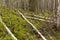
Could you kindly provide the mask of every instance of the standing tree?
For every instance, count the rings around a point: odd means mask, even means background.
[[[57,16],[57,28],[60,28],[60,0],[58,0],[58,5]]]
[[[29,0],[29,10],[31,11],[35,11],[36,9],[37,0]]]

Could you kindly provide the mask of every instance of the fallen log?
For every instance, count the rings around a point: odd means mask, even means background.
[[[42,32],[38,32],[40,31],[28,20],[19,10],[17,10],[19,15],[20,15],[32,26],[41,37],[43,40],[48,40],[40,33]]]
[[[0,17],[0,22],[2,23],[6,30],[11,36],[12,38],[13,36],[14,40],[18,40],[17,39],[14,35],[6,25],[2,20],[1,15]]]
[[[33,19],[37,20],[42,21],[53,23],[57,23],[51,20],[41,19],[33,17],[25,16],[25,17],[29,19]]]

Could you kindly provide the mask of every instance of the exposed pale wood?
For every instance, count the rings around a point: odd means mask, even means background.
[[[43,21],[53,23],[53,22],[56,23],[56,22],[44,19],[39,18],[41,19],[33,17],[25,16],[25,17],[29,19],[33,19]]]
[[[17,39],[14,35],[6,25],[2,20],[1,15],[0,17],[0,21],[3,25],[7,31],[14,39],[14,40],[18,40]]]
[[[18,10],[17,9],[18,13],[19,14],[31,25],[37,32],[42,38],[43,40],[47,40],[41,33],[40,31],[39,33],[39,31],[28,19]]]
[[[51,18],[47,18],[43,16],[36,15],[32,15],[33,16],[39,18],[41,18],[51,20]],[[28,16],[32,16],[30,15],[28,15]]]

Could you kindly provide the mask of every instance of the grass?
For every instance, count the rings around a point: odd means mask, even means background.
[[[20,15],[18,15],[16,11],[10,9],[7,9],[3,7],[0,7],[0,14],[2,16],[2,18],[5,23],[8,27],[18,39],[18,40],[38,40],[39,38],[38,39],[39,35],[36,33],[36,31],[31,27],[31,25],[28,24]],[[38,28],[39,31],[41,31],[41,32],[48,40],[59,40],[60,39],[60,32],[58,31],[58,32],[55,32],[55,30],[53,28],[54,27],[54,23],[42,22],[42,21],[38,21],[38,20],[31,20],[31,19],[27,19],[31,22],[36,26],[36,28]],[[0,35],[2,35],[2,36],[0,36],[0,38],[1,40],[11,40],[11,39],[13,40],[9,34],[6,32],[6,30],[4,29],[3,25],[0,23],[0,30],[4,31],[4,32],[0,32]],[[19,9],[20,11],[26,15],[32,14],[33,15],[33,14],[39,15],[39,16],[43,16],[48,18],[50,16],[52,15],[48,14],[48,11],[44,12],[44,15],[40,12],[38,14],[27,10],[27,11],[22,9]],[[48,35],[46,33],[47,32],[54,39],[49,39]],[[3,37],[3,35],[7,35],[7,36]],[[44,30],[42,31],[42,30]],[[45,32],[45,31],[47,31]],[[3,30],[4,29],[4,30]]]
[[[14,40],[7,32],[3,25],[0,23],[0,40]]]
[[[34,30],[33,30],[31,26],[20,16],[17,14],[15,13],[18,13],[13,10],[8,9],[4,8],[1,7],[0,11],[0,15],[1,15],[3,20],[8,27],[12,32],[18,39],[19,40],[35,40],[36,39],[37,40],[38,38],[37,34],[38,36],[38,34],[33,33],[36,31]],[[6,38],[4,37],[5,39],[8,38],[10,38],[10,39],[6,39],[9,40],[12,38],[8,37],[7,35]],[[7,34],[6,32],[5,34]],[[2,26],[1,27],[2,29]],[[0,36],[0,38],[1,38],[1,37]],[[3,39],[2,38],[2,40],[3,40]]]
[[[31,19],[27,19],[36,26],[36,28],[38,28],[41,32],[42,34],[45,35],[45,36],[48,40],[59,40],[60,39],[60,36],[59,35],[60,35],[60,32],[57,32],[55,31],[56,29],[52,27],[56,27],[54,26],[55,25],[54,23],[48,23],[48,22],[38,21],[38,20],[31,20]],[[31,11],[23,10],[23,9],[20,9],[22,13],[24,13],[25,15],[29,15],[30,14],[30,15],[34,15],[35,14],[36,15],[42,16],[46,18],[53,17],[53,15],[52,15],[53,13],[50,12],[49,14],[48,10],[45,11],[44,13],[39,12],[39,13],[31,12]],[[43,29],[41,30],[41,29]],[[42,30],[44,30],[42,31]],[[45,33],[46,32],[46,33]],[[49,35],[50,35],[50,36]],[[48,37],[49,36],[49,37]],[[51,38],[50,38],[51,37]]]

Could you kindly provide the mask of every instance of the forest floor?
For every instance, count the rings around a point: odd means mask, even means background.
[[[40,40],[41,39],[42,40],[40,36],[38,34],[31,26],[31,25],[26,22],[22,17],[22,16],[17,14],[17,11],[9,9],[3,8],[5,7],[0,7],[0,14],[2,17],[3,21],[11,31],[18,39],[19,40]],[[32,19],[27,19],[34,25],[35,25],[38,30],[45,36],[47,40],[60,40],[60,32],[58,31],[57,33],[56,30],[54,28],[54,24],[56,23],[51,23],[43,21]],[[13,39],[7,32],[3,25],[0,23],[0,32],[1,30],[0,35],[0,39],[3,40],[13,40]],[[32,15],[44,16],[45,18],[49,18],[49,14],[47,12],[45,16],[44,15],[39,13],[38,15],[37,13],[35,14],[34,12],[26,11],[22,9],[19,9],[21,13],[22,12],[25,16],[27,16],[31,17],[29,15],[33,16]]]

